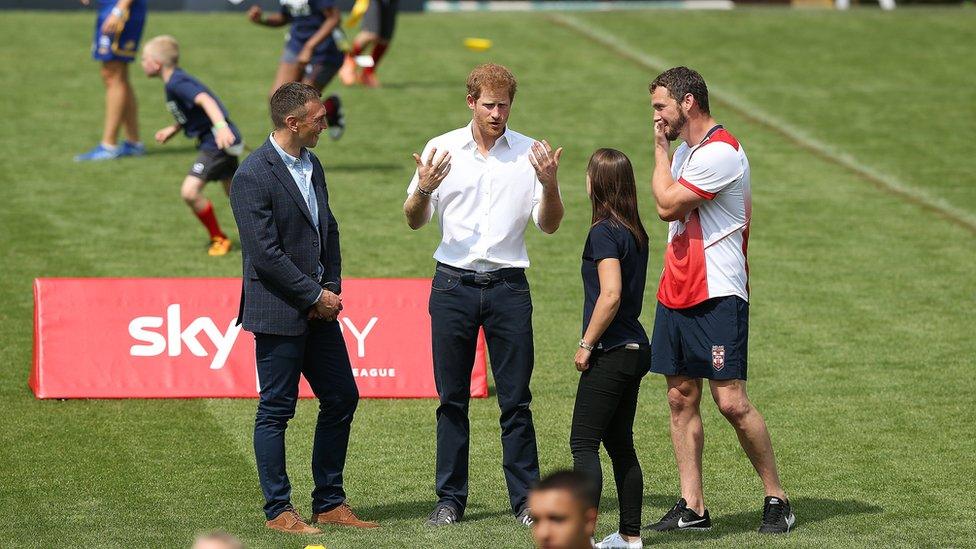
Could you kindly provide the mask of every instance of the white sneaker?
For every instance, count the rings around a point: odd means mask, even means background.
[[[626,541],[618,532],[615,532],[608,536],[594,546],[597,549],[643,549],[643,544],[641,539],[631,542]]]

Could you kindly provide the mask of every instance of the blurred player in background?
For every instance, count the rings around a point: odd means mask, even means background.
[[[368,87],[375,88],[380,85],[375,73],[379,63],[388,48],[393,36],[398,9],[398,0],[369,0],[369,6],[364,15],[361,29],[355,38],[351,49],[347,54],[344,62],[340,71],[340,80],[347,86],[359,82]],[[363,69],[362,74],[357,74],[358,67],[356,58],[372,45],[371,56],[372,60],[371,64]]]
[[[280,0],[282,11],[265,16],[260,6],[252,5],[248,12],[249,19],[256,24],[274,28],[291,24],[270,95],[286,82],[301,82],[312,86],[321,92],[331,81],[342,65],[343,55],[332,36],[340,22],[341,14],[334,0]],[[326,109],[329,135],[334,141],[341,137],[345,128],[345,121],[340,98],[333,94],[324,101]]]
[[[101,142],[89,151],[75,157],[76,161],[108,160],[126,156],[142,156],[146,150],[140,140],[137,117],[137,104],[133,89],[129,81],[128,64],[135,59],[147,15],[147,0],[96,0],[98,15],[96,22],[92,50],[92,58],[101,62],[101,76],[106,89],[104,126]],[[126,138],[122,145],[118,144],[118,131],[123,124]],[[83,5],[89,5],[92,0],[80,0]]]
[[[198,80],[179,68],[179,45],[173,37],[165,35],[152,38],[144,47],[141,64],[146,75],[164,80],[167,106],[177,122],[156,132],[155,139],[160,144],[165,143],[182,129],[188,138],[197,138],[199,154],[182,184],[181,195],[208,232],[211,240],[208,252],[210,256],[225,256],[232,247],[231,242],[220,228],[212,204],[203,194],[203,188],[208,181],[221,181],[225,192],[229,194],[232,178],[238,166],[238,157],[243,151],[243,141],[240,133],[229,119],[228,112],[217,96]]]

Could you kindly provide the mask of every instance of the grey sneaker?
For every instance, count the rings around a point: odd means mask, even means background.
[[[438,504],[431,513],[428,518],[426,524],[429,526],[434,527],[449,526],[458,522],[460,519],[456,510],[453,506],[446,504]]]
[[[516,515],[516,519],[518,522],[520,524],[527,527],[531,527],[534,521],[531,515],[528,507],[523,507],[521,511]]]

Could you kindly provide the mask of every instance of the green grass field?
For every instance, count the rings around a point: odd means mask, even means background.
[[[652,159],[647,84],[664,63],[698,67],[713,89],[712,110],[744,143],[753,168],[751,396],[765,415],[799,525],[789,536],[772,539],[757,536],[762,487],[724,419],[706,402],[705,486],[715,528],[708,533],[648,536],[647,545],[849,547],[976,546],[976,379],[973,374],[976,285],[976,163],[971,152],[976,136],[972,9],[828,12],[746,9],[729,12],[657,11],[597,14],[402,15],[394,45],[382,67],[383,90],[344,90],[349,130],[338,144],[323,140],[316,151],[326,167],[334,210],[342,226],[345,277],[429,277],[438,229],[409,232],[400,213],[413,159],[428,138],[466,123],[463,80],[472,65],[489,59],[509,65],[521,83],[510,126],[566,148],[560,180],[568,214],[555,236],[529,231],[537,352],[533,404],[544,471],[569,466],[569,423],[577,376],[572,364],[580,319],[579,260],[590,212],[582,183],[585,161],[595,148],[608,145],[629,153],[638,172],[644,218],[652,237],[651,274],[659,271],[666,226],[654,216],[648,186]],[[70,158],[96,143],[101,129],[102,93],[96,65],[87,57],[93,14],[3,13],[0,30],[8,38],[0,55],[3,202],[0,208],[0,391],[6,419],[0,425],[0,547],[186,547],[198,531],[220,528],[240,535],[250,547],[300,547],[317,541],[332,549],[356,547],[529,547],[529,534],[507,512],[495,398],[472,402],[472,495],[464,523],[432,532],[422,523],[433,502],[434,401],[363,400],[355,422],[345,482],[354,507],[385,526],[376,531],[329,530],[322,538],[293,538],[265,530],[251,446],[254,400],[121,401],[36,401],[26,385],[32,350],[32,280],[48,276],[238,276],[240,252],[216,260],[206,256],[204,232],[178,197],[179,184],[195,152],[182,136],[164,147],[151,144],[145,159],[78,165]],[[152,13],[145,37],[171,32],[183,43],[183,66],[216,90],[253,147],[270,131],[264,101],[280,51],[281,33],[249,25],[242,16]],[[645,476],[644,522],[661,515],[677,497],[677,479],[669,440],[663,378],[645,378],[635,430]],[[315,402],[303,401],[290,429],[288,453],[296,506],[307,514],[312,480],[308,469]],[[169,122],[160,81],[147,80],[133,67],[144,139]],[[598,536],[616,528],[615,491],[607,484]],[[228,202],[216,186],[208,189],[224,226],[234,228]],[[465,36],[491,37],[496,47],[483,55],[460,47]],[[654,286],[649,285],[643,321],[652,326]],[[921,207],[902,195],[912,194],[933,207]]]

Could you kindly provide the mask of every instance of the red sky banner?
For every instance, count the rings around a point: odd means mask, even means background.
[[[254,397],[258,395],[253,336],[235,324],[242,281],[237,278],[144,279],[47,279],[35,279],[34,365],[28,383],[38,398],[151,398]],[[344,309],[338,317],[362,398],[420,398],[437,396],[432,371],[430,321],[427,310],[431,282],[427,279],[344,279],[343,284]],[[483,335],[479,340],[471,384],[471,396],[487,397],[485,349]],[[308,384],[302,379],[300,396],[313,397]]]

